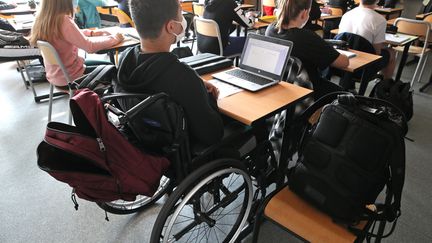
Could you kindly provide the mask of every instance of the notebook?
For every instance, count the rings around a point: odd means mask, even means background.
[[[410,37],[400,34],[390,34],[386,33],[385,36],[386,41],[387,41],[398,44],[402,43],[408,40],[409,38]]]
[[[290,41],[280,39],[251,33],[247,37],[240,61],[239,67],[211,75],[217,79],[234,85],[250,91],[257,91],[275,84],[281,81],[285,71],[293,45],[294,44]]]

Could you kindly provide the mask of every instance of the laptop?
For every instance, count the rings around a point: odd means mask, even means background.
[[[285,71],[293,45],[291,41],[250,33],[247,37],[240,61],[239,67],[225,71],[213,74],[212,77],[222,81],[242,88],[254,92],[273,85],[281,81]]]

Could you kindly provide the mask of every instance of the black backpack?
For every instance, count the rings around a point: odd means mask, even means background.
[[[413,91],[411,88],[410,83],[405,83],[401,81],[395,81],[392,79],[385,79],[387,80],[382,80],[377,83],[372,90],[369,97],[373,97],[385,100],[393,104],[399,108],[404,114],[407,121],[411,119],[413,115]]]
[[[405,151],[404,136],[407,130],[406,121],[399,109],[386,101],[353,95],[345,93],[334,100],[335,94],[328,95],[320,99],[300,116],[297,121],[309,121],[309,117],[324,105],[318,120],[315,124],[309,124],[301,133],[298,145],[298,157],[296,165],[289,170],[288,178],[291,190],[327,213],[336,221],[351,224],[363,219],[371,219],[393,221],[400,215],[400,204],[405,172]],[[386,202],[381,205],[379,214],[366,209],[366,205],[374,204],[383,187],[387,185],[387,193]]]

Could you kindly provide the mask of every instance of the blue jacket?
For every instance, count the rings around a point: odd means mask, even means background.
[[[84,28],[101,27],[101,21],[100,16],[96,8],[98,6],[102,6],[106,4],[106,0],[78,0],[78,4],[80,11],[75,15],[82,24],[83,22]]]

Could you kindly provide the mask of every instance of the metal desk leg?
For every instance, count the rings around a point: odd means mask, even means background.
[[[368,68],[364,68],[362,72],[362,74],[360,84],[359,90],[358,94],[363,96],[364,95],[369,82],[368,83],[368,79],[367,81],[365,77],[366,69]]]
[[[407,44],[406,44],[404,48],[400,63],[398,68],[395,80],[396,82],[399,81],[400,81],[401,76],[404,66],[405,66],[408,55],[408,51],[411,44],[411,42]]]

